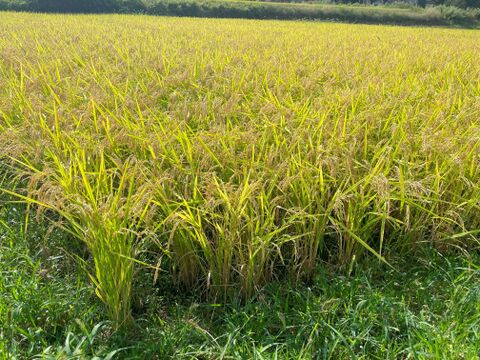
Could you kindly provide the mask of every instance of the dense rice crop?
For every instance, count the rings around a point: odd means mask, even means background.
[[[15,190],[5,185],[3,191],[31,204],[40,217],[64,228],[67,241],[83,241],[92,258],[83,260],[110,317],[118,323],[129,320],[135,270],[169,271],[179,285],[220,301],[236,295],[251,296],[259,286],[278,276],[307,282],[323,260],[348,269],[364,254],[388,262],[388,252],[406,254],[420,247],[477,249],[480,224],[480,37],[479,31],[263,21],[212,20],[118,16],[63,16],[2,13],[0,17],[0,125],[2,173],[17,178]]]

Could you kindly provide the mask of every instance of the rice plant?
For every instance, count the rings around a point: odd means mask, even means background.
[[[0,113],[1,161],[15,171],[23,186],[5,189],[85,243],[91,257],[85,264],[111,319],[120,326],[131,318],[132,285],[137,271],[147,271],[137,256],[144,249],[169,259],[162,264],[180,286],[221,302],[233,297],[249,298],[262,286],[274,278],[288,277],[296,281],[310,281],[323,261],[348,270],[363,256],[371,256],[388,263],[389,252],[406,253],[422,247],[478,249],[480,222],[480,33],[468,30],[385,27],[335,24],[135,17],[131,16],[63,16],[2,13],[0,31]]]

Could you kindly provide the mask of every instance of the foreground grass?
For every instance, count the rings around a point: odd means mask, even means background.
[[[452,253],[444,255],[430,249],[414,259],[410,257],[390,259],[396,271],[372,260],[358,264],[350,276],[336,272],[328,267],[319,270],[309,286],[296,287],[286,282],[272,282],[248,302],[222,305],[208,302],[200,302],[194,297],[172,291],[167,278],[161,287],[151,288],[152,274],[145,274],[137,284],[134,299],[137,324],[127,331],[113,332],[110,324],[105,319],[85,278],[74,271],[76,265],[59,249],[49,253],[42,242],[47,229],[33,222],[30,235],[22,236],[23,220],[20,216],[12,216],[13,209],[5,206],[2,218],[9,224],[0,228],[0,358],[88,359],[93,357],[127,359],[218,359],[222,358],[245,359],[336,359],[340,358],[391,359],[406,358],[429,359],[476,359],[480,354],[480,258]],[[65,234],[58,233],[48,238],[62,244]]]
[[[97,315],[97,305],[92,301],[94,292],[76,273],[76,266],[70,267],[67,254],[53,244],[56,240],[61,244],[60,239],[49,233],[46,228],[39,226],[33,227],[28,235],[23,233],[24,218],[20,212],[21,207],[3,207],[0,211],[0,347],[0,359],[23,358],[34,355],[43,349],[64,339],[68,332],[80,332],[83,326],[90,327]],[[44,242],[48,235],[49,245]]]

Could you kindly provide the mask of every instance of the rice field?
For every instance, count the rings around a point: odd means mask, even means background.
[[[478,252],[480,223],[480,31],[471,30],[393,27],[306,22],[251,21],[111,15],[77,16],[0,13],[0,154],[3,201],[26,202],[25,215],[47,223],[63,232],[66,250],[81,241],[89,256],[72,255],[85,267],[109,318],[119,326],[132,320],[132,287],[141,272],[154,272],[156,282],[166,272],[178,288],[194,292],[198,297],[221,303],[233,298],[249,299],[264,285],[276,279],[287,279],[299,284],[311,282],[319,268],[327,266],[349,273],[366,257],[392,268],[389,258],[415,256],[416,251],[429,247],[442,251]]]

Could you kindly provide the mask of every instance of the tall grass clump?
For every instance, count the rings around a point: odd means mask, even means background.
[[[49,219],[86,244],[90,258],[81,258],[110,317],[119,325],[130,320],[136,271],[147,271],[145,258],[156,262],[148,266],[170,273],[177,286],[217,301],[252,297],[261,286],[279,277],[298,282],[311,281],[323,262],[347,271],[365,256],[387,263],[391,253],[411,256],[425,247],[474,251],[479,245],[480,211],[480,95],[479,34],[474,31],[305,23],[96,16],[63,17],[50,15],[3,14],[0,42],[0,113],[1,160],[22,179],[15,191],[3,189],[32,205],[43,218]]]

